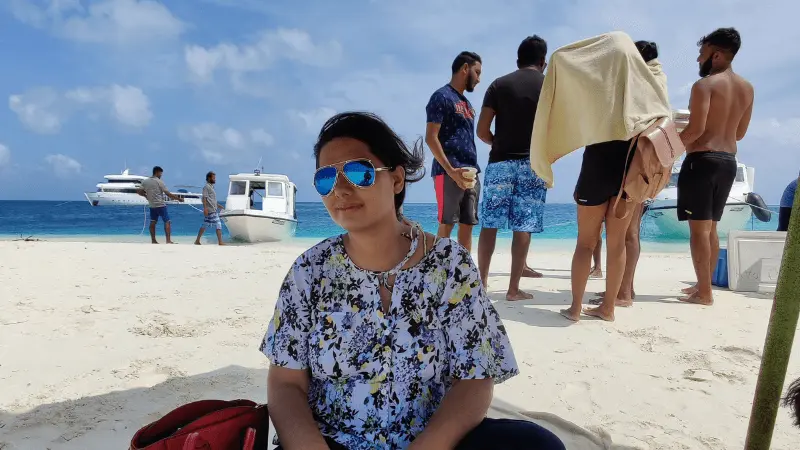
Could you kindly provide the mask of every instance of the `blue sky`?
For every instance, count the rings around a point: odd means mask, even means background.
[[[205,171],[214,170],[220,175],[251,171],[262,157],[265,171],[288,174],[298,185],[299,201],[318,201],[310,182],[314,168],[311,152],[316,132],[329,115],[346,110],[369,110],[380,114],[409,141],[425,133],[425,105],[431,92],[448,81],[451,61],[460,50],[475,50],[484,60],[482,83],[468,97],[478,109],[489,82],[515,68],[516,47],[523,37],[536,33],[546,38],[551,51],[565,44],[611,30],[624,30],[634,38],[658,42],[674,108],[686,108],[690,84],[697,79],[697,39],[719,26],[736,26],[742,34],[743,46],[734,67],[755,85],[756,101],[751,129],[740,145],[740,161],[756,167],[756,190],[770,203],[776,203],[784,187],[800,171],[800,89],[796,81],[800,66],[800,28],[796,23],[800,4],[786,0],[712,0],[659,3],[623,0],[538,1],[534,0],[424,0],[344,0],[340,1],[226,0],[5,0],[0,3],[0,96],[7,101],[0,111],[0,199],[79,199],[107,174],[120,172],[126,164],[135,173],[148,174],[153,164],[164,167],[166,184],[202,184]],[[555,164],[555,186],[548,194],[548,202],[569,202],[580,164],[580,150]],[[433,183],[427,178],[410,189],[410,202],[433,202]],[[478,141],[480,163],[485,166],[489,149]],[[227,191],[224,181],[217,190]]]

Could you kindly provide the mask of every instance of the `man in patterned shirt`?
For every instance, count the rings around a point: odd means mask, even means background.
[[[438,210],[438,237],[450,237],[455,224],[459,223],[458,242],[468,250],[471,250],[472,232],[473,228],[478,222],[477,211],[481,186],[476,176],[479,171],[474,135],[474,122],[475,112],[469,100],[463,95],[464,91],[472,92],[480,80],[482,64],[480,56],[475,53],[464,51],[457,56],[452,65],[452,76],[450,82],[433,93],[426,107],[427,120],[426,133],[426,141],[434,157],[431,173],[434,180]]]
[[[216,180],[216,174],[212,171],[207,173],[206,178],[206,184],[203,189],[202,194],[204,219],[204,223],[201,227],[196,238],[195,245],[201,245],[200,241],[206,229],[213,227],[216,231],[217,241],[220,246],[224,245],[222,237],[222,224],[217,210],[224,208],[217,201],[214,187]]]

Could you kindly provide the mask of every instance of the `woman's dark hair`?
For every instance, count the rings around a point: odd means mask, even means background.
[[[794,424],[800,428],[800,378],[797,378],[788,388],[786,397],[782,401],[783,406],[792,410],[792,415],[794,419]]]
[[[333,116],[323,125],[314,148],[314,156],[318,167],[321,149],[333,139],[346,137],[358,140],[366,144],[372,153],[385,165],[393,170],[399,167],[403,167],[405,171],[405,180],[406,184],[417,182],[423,178],[425,173],[422,139],[418,138],[411,147],[407,146],[399,136],[377,115],[367,112],[345,112]],[[405,186],[402,191],[395,195],[395,209],[399,211],[405,199],[406,191]]]
[[[634,42],[639,52],[645,61],[645,62],[649,62],[654,59],[658,57],[658,48],[655,42],[641,40],[641,41]]]

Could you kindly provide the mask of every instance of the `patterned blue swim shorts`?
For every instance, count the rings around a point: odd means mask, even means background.
[[[212,211],[208,215],[204,217],[204,225],[205,229],[214,228],[217,230],[222,230],[222,223],[217,211]]]
[[[508,229],[520,232],[539,233],[543,232],[543,215],[547,191],[545,182],[532,171],[529,159],[521,159],[489,163],[484,173],[482,201],[480,211],[481,226],[485,228]]]

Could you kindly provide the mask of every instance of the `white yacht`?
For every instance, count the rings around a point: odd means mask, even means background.
[[[760,196],[754,193],[754,187],[755,169],[737,161],[737,174],[726,204],[722,219],[717,226],[719,237],[725,237],[732,230],[744,230],[752,219],[754,212],[759,220],[765,220],[763,212],[766,206]],[[661,235],[667,238],[690,238],[688,222],[678,222],[677,211],[677,183],[682,163],[681,159],[674,164],[669,183],[649,205],[648,217],[657,227]],[[679,132],[688,124],[689,110],[676,110],[673,117]]]
[[[232,238],[246,242],[267,242],[284,240],[293,236],[296,230],[297,222],[295,203],[296,186],[286,175],[272,174],[262,174],[258,169],[251,173],[242,173],[229,176],[229,190],[224,210],[220,212],[220,217],[225,223]]]
[[[106,182],[96,184],[96,192],[86,192],[85,196],[92,206],[107,206],[111,205],[124,206],[142,206],[148,204],[146,198],[138,195],[137,191],[140,187],[143,180],[148,177],[137,175],[131,175],[126,168],[120,175],[105,175]],[[166,204],[183,204],[198,205],[202,204],[202,194],[189,192],[184,188],[180,188],[172,194],[185,198],[183,203],[165,197]]]

